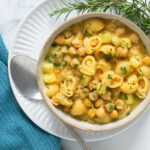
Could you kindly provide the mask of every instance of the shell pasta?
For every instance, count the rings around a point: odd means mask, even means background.
[[[91,18],[72,25],[66,29],[56,37],[50,47],[42,65],[43,75],[43,80],[45,87],[45,93],[54,106],[71,116],[82,121],[87,121],[91,123],[104,124],[125,118],[147,97],[150,85],[150,57],[145,47],[137,34],[123,24],[116,20],[106,20],[98,18]],[[132,36],[136,34],[137,38],[136,39]]]

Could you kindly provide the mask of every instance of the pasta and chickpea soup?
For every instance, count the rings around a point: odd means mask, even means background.
[[[53,105],[77,119],[87,121],[91,123],[101,123],[99,124],[108,123],[117,120],[122,119],[130,114],[142,101],[146,96],[148,92],[150,83],[149,84],[150,76],[150,56],[148,56],[147,51],[138,35],[117,20],[107,20],[96,18],[91,18],[73,25],[68,28],[56,37],[48,52],[42,65],[43,73],[43,80],[45,84],[45,90]]]

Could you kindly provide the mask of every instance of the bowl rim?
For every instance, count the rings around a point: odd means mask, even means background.
[[[63,122],[68,125],[74,128],[85,131],[96,132],[102,132],[114,130],[122,127],[132,122],[142,114],[149,105],[150,103],[150,98],[148,101],[142,109],[142,110],[137,112],[134,117],[129,120],[125,122],[120,125],[113,126],[106,129],[86,129],[80,126],[74,125],[74,124],[67,121],[55,112],[48,103],[44,96],[44,91],[42,89],[40,79],[40,67],[39,67],[42,60],[43,52],[44,52],[46,47],[50,40],[57,32],[60,29],[66,25],[70,22],[77,20],[81,17],[86,17],[86,16],[91,15],[89,18],[93,18],[95,17],[96,19],[96,16],[92,16],[93,15],[105,15],[103,14],[110,16],[116,17],[116,21],[118,17],[120,19],[130,23],[133,26],[138,30],[139,30],[142,35],[146,40],[150,42],[150,40],[147,36],[136,24],[125,18],[121,16],[115,14],[104,12],[92,12],[90,13],[82,14],[71,18],[60,25],[49,35],[41,50],[38,60],[37,67],[37,81],[39,90],[44,101],[49,108],[53,113],[58,118]],[[126,26],[130,28],[127,24]],[[75,118],[71,116],[74,120]],[[122,120],[126,118],[126,117],[122,119],[120,120]],[[76,23],[78,22],[80,21],[76,21]],[[98,125],[102,125],[104,124],[100,124]],[[143,102],[145,100],[144,98]],[[117,119],[116,123],[118,121]],[[82,19],[85,20],[84,18]],[[134,110],[135,111],[137,108]],[[114,20],[113,18],[112,20]],[[73,24],[75,24],[74,22]],[[105,123],[104,125],[106,125]]]

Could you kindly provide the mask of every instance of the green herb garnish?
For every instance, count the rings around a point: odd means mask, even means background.
[[[113,57],[111,53],[108,54],[104,54],[105,61],[106,60],[108,61],[114,58],[114,55]]]
[[[48,62],[51,63],[52,63],[52,61],[49,57],[48,59]]]
[[[89,97],[89,93],[88,95],[87,91],[83,91],[84,94],[88,97]]]
[[[79,54],[76,54],[75,57],[79,58]]]
[[[75,69],[78,68],[78,64],[74,64],[73,68]]]
[[[112,78],[111,74],[108,74],[107,78],[109,79],[113,79]]]
[[[54,43],[53,42],[52,47],[56,47],[57,45],[58,44]]]
[[[94,35],[90,33],[86,30],[85,29],[85,33],[86,33],[90,36],[94,36]]]
[[[67,50],[69,50],[70,46],[68,45],[66,45]]]
[[[104,35],[105,33],[106,32],[101,32],[101,35]]]
[[[64,59],[62,62],[62,66],[66,66],[68,64]]]
[[[127,74],[127,68],[126,67],[122,67],[120,68],[123,73],[126,74]]]
[[[92,109],[96,109],[95,108],[92,101],[91,102],[90,100]]]
[[[140,67],[139,71],[140,71],[142,76],[144,76],[144,74],[141,69]]]
[[[127,112],[126,115],[126,116],[130,115],[131,112]]]
[[[109,92],[109,90],[108,92],[107,89],[105,94],[107,95]]]
[[[95,93],[93,93],[92,96],[94,99],[96,97]]]
[[[91,84],[96,85],[96,83],[91,82]]]
[[[98,89],[97,88],[96,92],[99,92],[102,86],[102,83],[100,83]]]
[[[86,78],[83,76],[81,76],[81,79],[84,80]]]
[[[56,61],[53,63],[55,67],[58,67],[62,64],[60,63]]]
[[[119,1],[121,0],[87,0],[83,1],[79,0],[74,0],[76,1],[69,2],[71,1],[65,2],[62,1],[64,5],[64,7],[60,8],[55,8],[57,9],[48,15],[52,16],[57,15],[59,18],[62,14],[66,14],[65,20],[71,12],[74,11],[78,12],[78,14],[82,14],[85,12],[106,12],[111,11],[109,12],[114,13],[122,16],[129,19],[130,20],[135,23],[148,35],[150,35],[150,26],[149,28],[150,22],[150,2],[145,1],[141,0],[133,0],[129,1],[125,0]]]
[[[127,100],[128,100],[128,98],[127,94],[124,94],[124,99]]]
[[[75,102],[75,98],[74,99],[73,97],[72,102]]]
[[[111,99],[114,97],[112,93],[111,95]]]
[[[109,104],[108,107],[109,107],[109,111],[111,111],[115,109],[116,108],[112,105],[114,104]]]
[[[58,57],[57,56],[56,52],[52,57],[54,58]]]

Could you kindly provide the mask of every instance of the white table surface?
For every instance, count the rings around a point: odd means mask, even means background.
[[[119,135],[109,139],[101,141],[93,142],[87,142],[88,146],[92,148],[92,150],[150,150],[150,106],[144,116],[137,122],[138,123],[123,133]],[[1,34],[3,38],[7,48],[10,49],[10,45],[14,37],[16,29],[19,23],[26,12],[35,4],[41,0],[0,0],[0,34]],[[68,141],[66,140],[62,140],[62,149],[65,150],[81,150],[80,146],[75,142]]]

